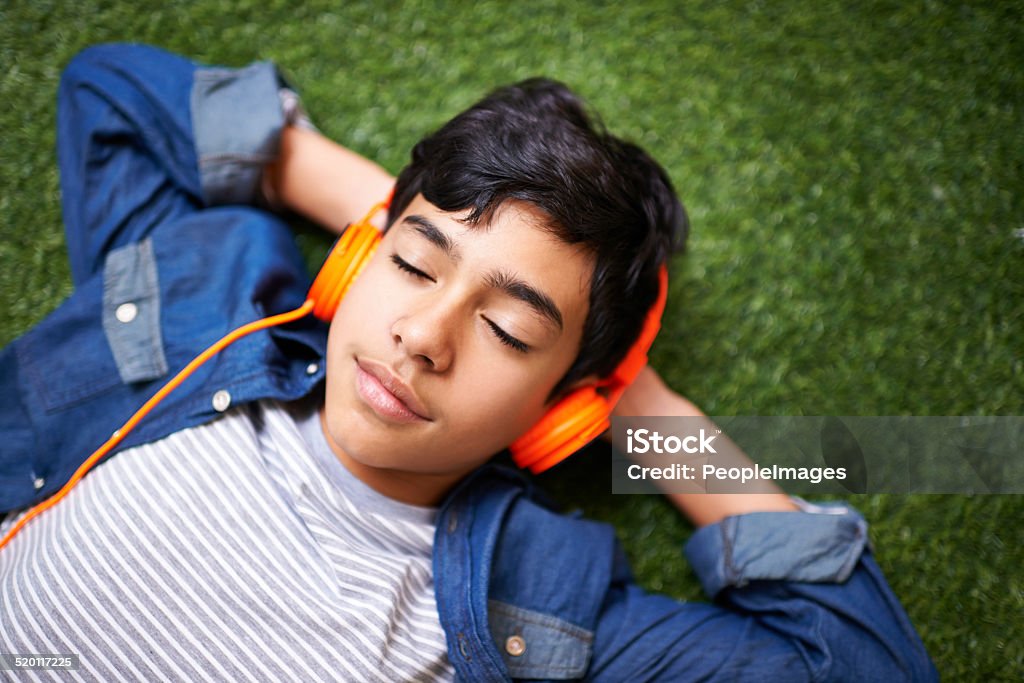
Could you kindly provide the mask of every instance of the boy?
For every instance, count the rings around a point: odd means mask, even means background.
[[[608,375],[632,343],[657,292],[657,271],[686,228],[682,209],[664,172],[642,150],[595,130],[574,95],[555,82],[531,81],[498,91],[419,143],[395,184],[383,242],[343,300],[327,331],[309,319],[241,340],[213,359],[128,436],[123,448],[0,551],[0,651],[79,654],[82,674],[89,679],[548,680],[814,679],[927,680],[935,674],[916,634],[869,554],[863,519],[846,508],[797,510],[786,496],[676,496],[673,501],[701,527],[686,549],[715,605],[683,604],[638,589],[608,528],[548,512],[521,476],[485,462],[531,426],[566,391]],[[294,94],[268,64],[237,70],[204,68],[149,47],[102,45],[75,58],[62,80],[58,118],[62,192],[76,292],[59,310],[0,356],[3,511],[17,511],[59,489],[82,459],[175,370],[230,328],[301,304],[309,284],[285,223],[251,204],[294,209],[338,231],[393,189],[388,173],[311,131]],[[687,414],[696,410],[646,370],[619,405],[620,414]]]

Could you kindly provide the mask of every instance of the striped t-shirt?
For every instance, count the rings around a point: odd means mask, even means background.
[[[453,679],[434,597],[431,558],[436,510],[403,504],[382,496],[352,476],[327,447],[313,404],[264,403],[234,409],[215,421],[121,453],[93,470],[64,500],[28,524],[0,554],[0,652],[27,654],[78,654],[79,671],[31,672],[29,680],[219,680],[429,681]],[[28,671],[0,671],[21,681]]]

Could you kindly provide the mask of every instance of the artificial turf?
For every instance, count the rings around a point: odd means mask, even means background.
[[[54,101],[60,70],[80,48],[113,39],[153,43],[209,63],[235,65],[270,58],[285,68],[322,131],[397,173],[415,140],[497,85],[535,74],[561,78],[589,99],[612,131],[646,146],[668,170],[691,215],[689,253],[674,263],[669,313],[652,362],[673,385],[713,415],[1011,415],[1024,413],[1024,38],[1021,3],[783,2],[461,2],[162,2],[7,0],[0,10],[0,345],[27,330],[70,293],[55,160]],[[849,496],[871,523],[875,555],[947,681],[1024,679],[1024,500],[1020,496]],[[643,584],[683,598],[701,599],[697,583],[678,552],[690,529],[660,498],[611,496],[606,451],[597,448],[544,476],[559,497],[617,525]],[[327,240],[302,227],[299,239],[315,268]]]

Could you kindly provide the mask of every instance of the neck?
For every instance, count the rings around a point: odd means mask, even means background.
[[[331,450],[342,464],[352,475],[377,492],[394,500],[407,504],[426,507],[436,507],[442,502],[445,496],[467,473],[463,472],[435,474],[375,467],[364,464],[348,455],[332,437],[327,427],[322,406],[319,412],[321,429]]]

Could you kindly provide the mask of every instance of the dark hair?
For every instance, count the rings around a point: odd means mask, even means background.
[[[551,394],[556,397],[575,381],[590,374],[609,376],[639,335],[646,314],[658,292],[657,270],[673,251],[683,247],[688,229],[688,219],[665,171],[639,147],[611,135],[589,115],[582,100],[561,83],[536,77],[495,91],[419,142],[412,151],[411,162],[399,174],[389,215],[389,225],[419,193],[443,211],[469,211],[467,224],[486,223],[502,203],[511,199],[528,202],[549,216],[548,228],[566,243],[583,245],[596,259],[579,356]]]

